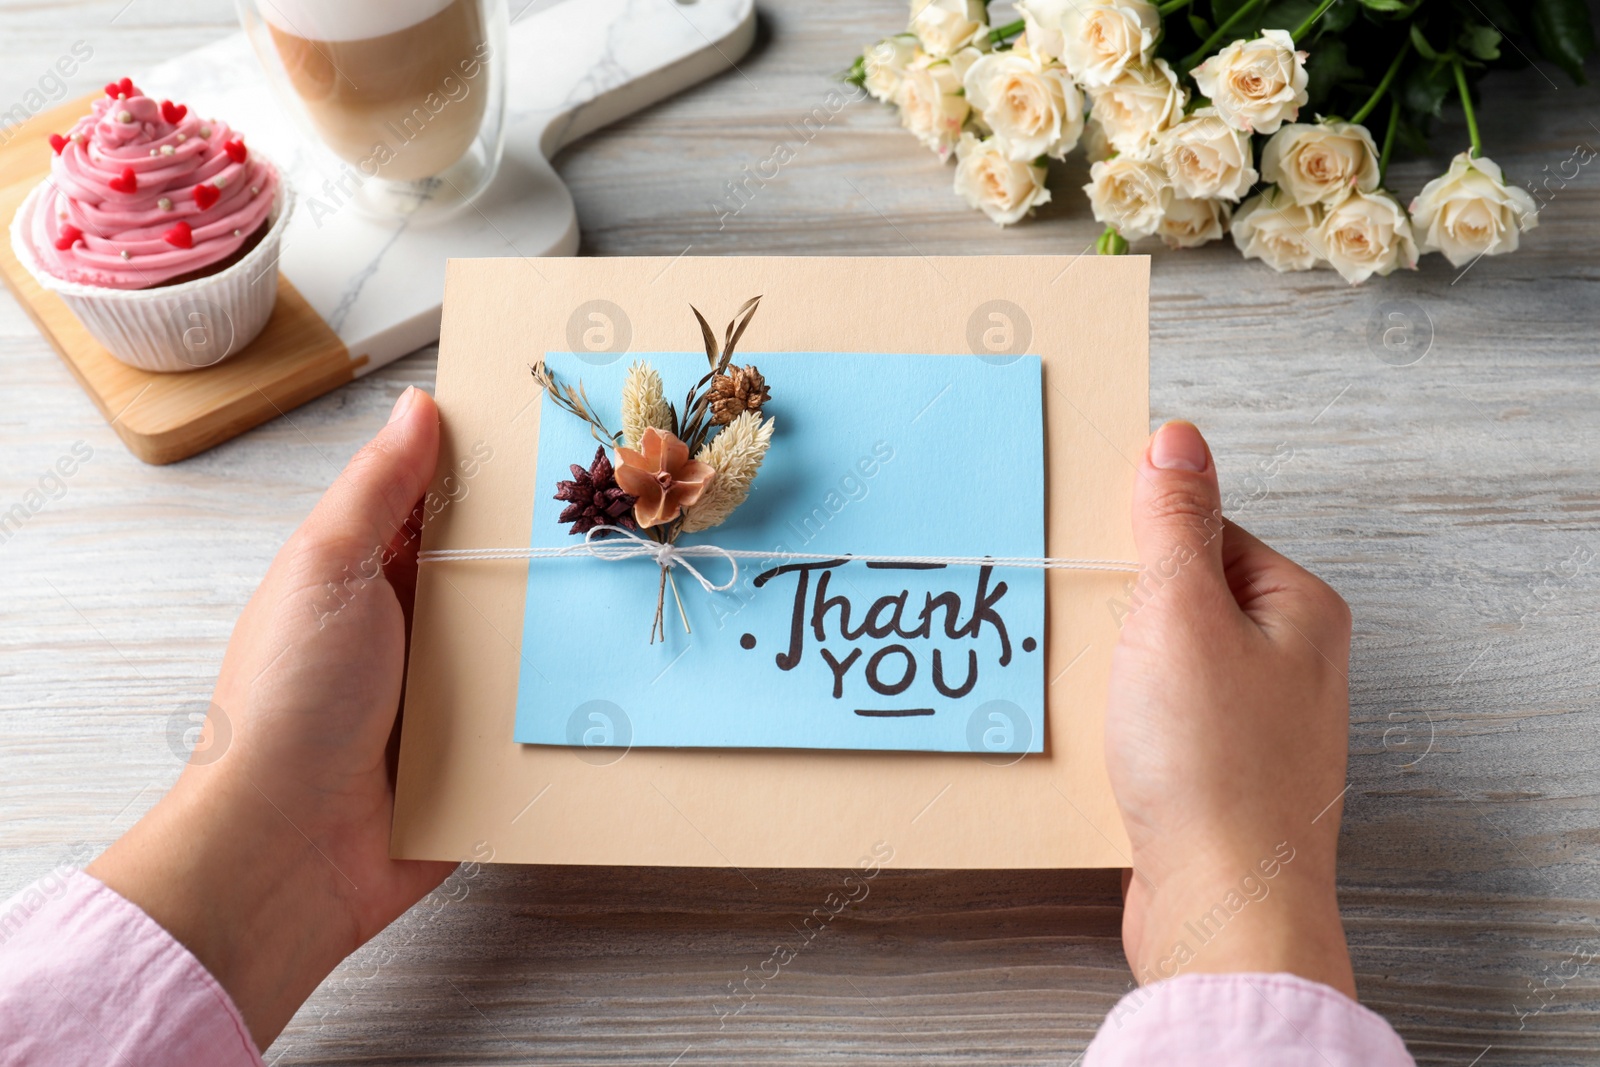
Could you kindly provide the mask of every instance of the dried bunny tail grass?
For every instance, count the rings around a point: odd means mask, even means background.
[[[770,444],[775,420],[769,418],[763,423],[759,414],[747,410],[738,416],[700,450],[695,458],[714,467],[717,472],[706,492],[697,504],[685,510],[682,531],[688,533],[699,532],[719,525],[744,502]]]
[[[637,361],[629,368],[622,390],[622,428],[625,445],[637,449],[645,430],[652,427],[667,432],[673,431],[671,410],[664,396],[664,386],[660,375],[649,363]]]

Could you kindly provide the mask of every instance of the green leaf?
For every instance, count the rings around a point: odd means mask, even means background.
[[[1361,9],[1361,4],[1356,0],[1341,0],[1327,10],[1317,24],[1318,32],[1325,37],[1344,32],[1353,24]]]
[[[1423,0],[1360,0],[1361,5],[1370,12],[1396,17],[1408,17],[1413,14],[1420,5]]]
[[[1405,118],[1401,118],[1396,130],[1396,145],[1410,155],[1421,156],[1428,154],[1429,149],[1427,137],[1418,127],[1409,122]]]
[[[1485,20],[1504,34],[1513,37],[1523,35],[1525,28],[1520,7],[1515,7],[1506,0],[1470,0],[1472,9]]]
[[[1257,35],[1264,28],[1276,28],[1291,30],[1305,21],[1318,5],[1318,0],[1272,0],[1230,28],[1227,37],[1218,47],[1237,39],[1249,39]],[[1213,0],[1212,7],[1214,22],[1201,33],[1202,40],[1208,37],[1212,27],[1220,26],[1249,0]],[[1322,30],[1329,17],[1342,5],[1336,3],[1317,25],[1317,30]]]
[[[1596,44],[1586,0],[1531,0],[1531,20],[1535,43],[1546,58],[1558,64],[1577,84],[1584,84],[1583,61],[1595,52]]]
[[[1502,39],[1500,32],[1491,27],[1469,22],[1463,26],[1462,31],[1458,39],[1460,48],[1476,58],[1487,61],[1500,58],[1499,45]]]
[[[1448,64],[1435,62],[1419,65],[1411,70],[1406,79],[1402,96],[1405,107],[1417,114],[1439,116],[1442,112],[1443,101],[1454,91],[1453,71]]]
[[[1414,47],[1423,58],[1436,61],[1440,59],[1440,55],[1427,40],[1420,26],[1414,23],[1410,27],[1410,37]]]
[[[1308,84],[1308,106],[1317,114],[1326,110],[1323,104],[1338,86],[1352,82],[1360,82],[1364,77],[1364,70],[1349,63],[1347,46],[1344,40],[1334,37],[1322,40],[1316,51],[1316,62],[1307,64]]]
[[[1292,31],[1306,21],[1315,11],[1319,5],[1318,0],[1276,0],[1264,7],[1255,20],[1248,20],[1256,23],[1256,29],[1267,28],[1279,28]],[[1307,40],[1324,30],[1327,16],[1327,12],[1319,19],[1306,39]],[[1300,41],[1296,44],[1304,45],[1306,41]]]

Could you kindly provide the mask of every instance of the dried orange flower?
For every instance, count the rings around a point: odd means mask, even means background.
[[[616,482],[623,491],[637,498],[634,515],[641,527],[652,527],[668,523],[679,517],[684,507],[695,504],[714,478],[716,470],[707,463],[691,460],[686,444],[672,433],[651,426],[642,433],[639,450],[618,446],[617,451]]]

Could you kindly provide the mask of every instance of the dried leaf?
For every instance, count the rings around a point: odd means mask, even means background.
[[[709,363],[713,368],[717,365],[719,352],[715,335],[703,315],[691,304],[691,309],[697,320],[702,332]]]
[[[542,361],[529,368],[536,382],[556,406],[579,418],[589,425],[592,438],[608,447],[614,447],[617,438],[592,411],[582,390],[582,382],[577,390],[560,382]]]
[[[758,295],[749,300],[737,310],[734,320],[729,322],[721,364],[723,369],[730,362],[736,346],[752,318],[762,297]]]

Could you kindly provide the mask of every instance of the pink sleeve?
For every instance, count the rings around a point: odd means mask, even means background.
[[[143,911],[85,872],[59,869],[0,906],[0,1066],[15,1067],[101,1063],[129,1067],[259,1067],[263,1062],[231,998],[195,957]]]
[[[1217,1067],[1244,1063],[1286,1067],[1416,1067],[1403,1042],[1385,1020],[1332,988],[1288,974],[1200,974],[1161,981],[1126,995],[1108,1016],[1087,1051],[1083,1067],[1125,1067],[1154,1064],[1164,1067]]]

